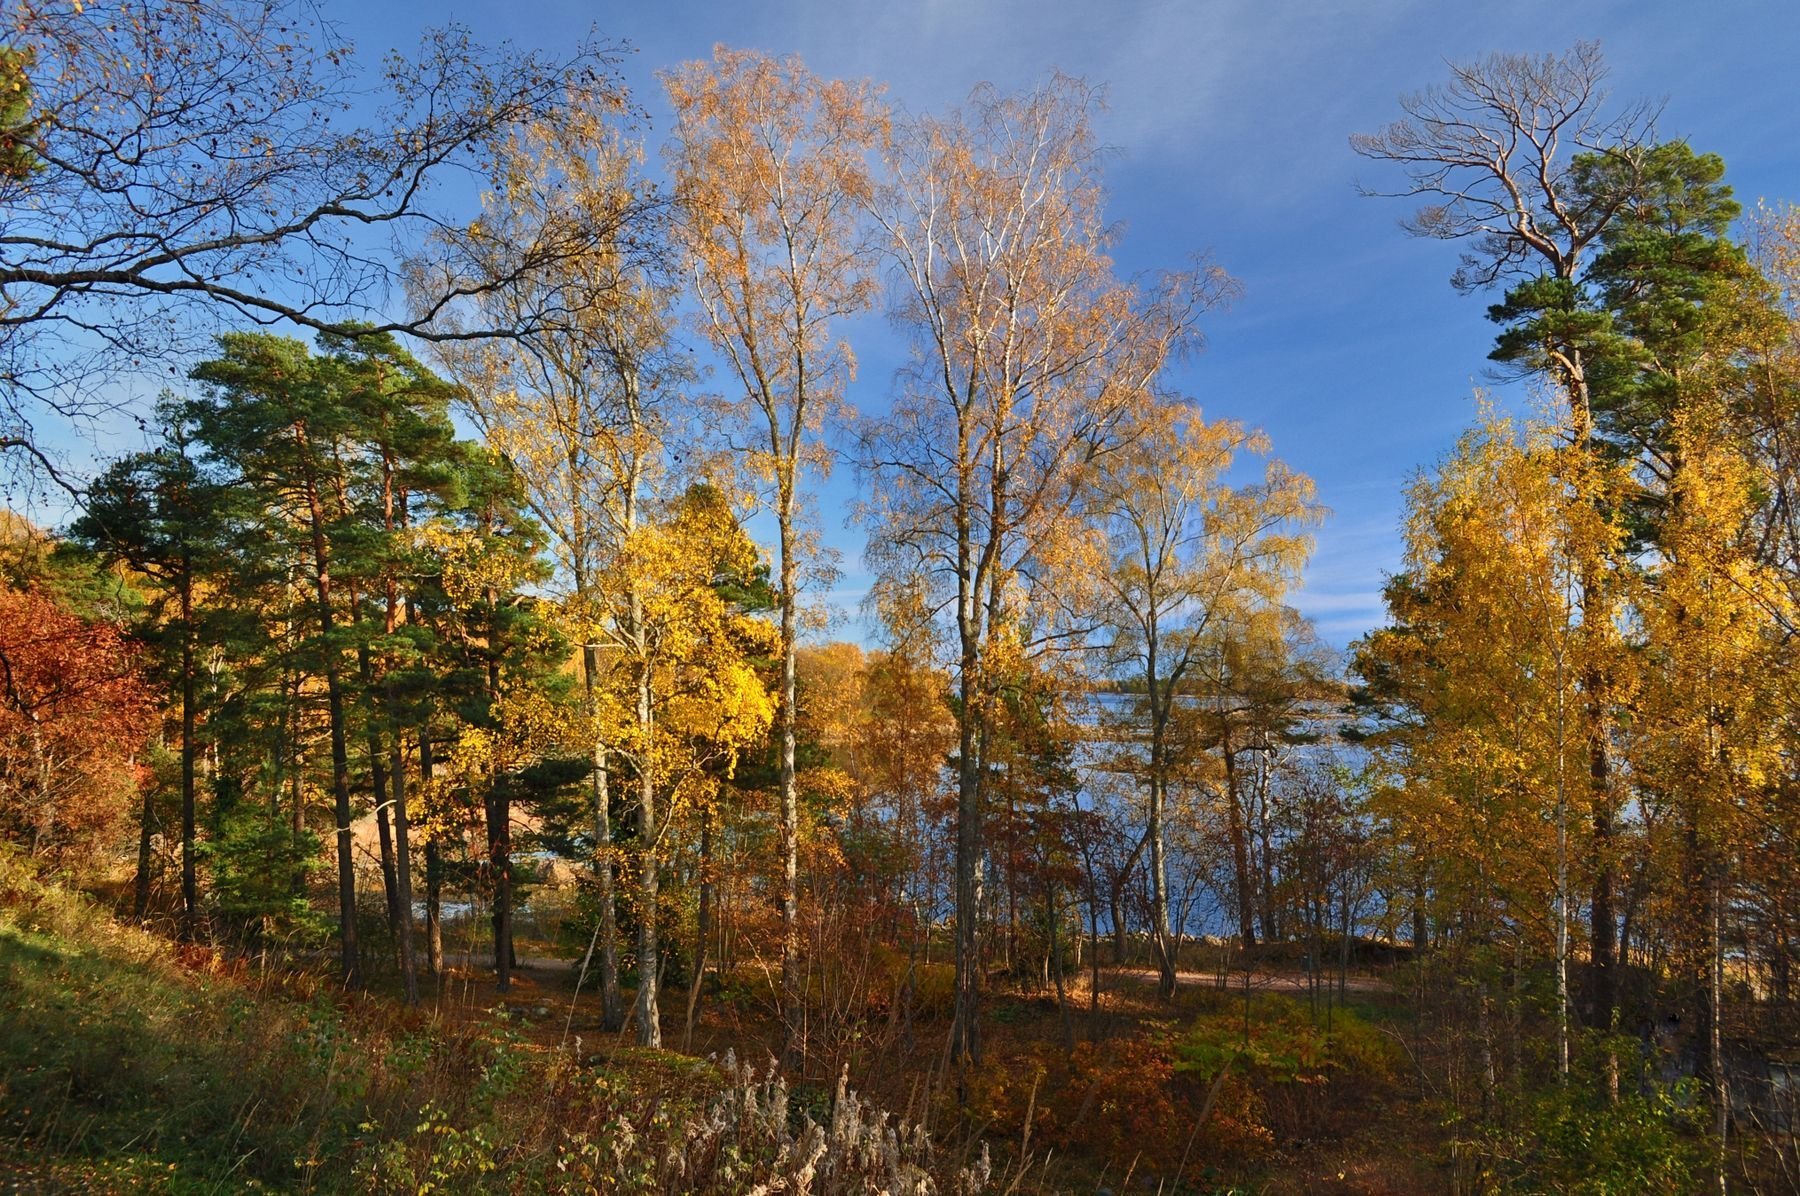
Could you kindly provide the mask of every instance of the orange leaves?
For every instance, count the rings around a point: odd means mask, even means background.
[[[679,209],[675,229],[700,309],[698,324],[741,388],[741,397],[727,397],[728,408],[753,412],[759,429],[740,445],[749,467],[773,492],[784,524],[791,518],[797,472],[803,460],[822,470],[830,460],[811,449],[821,421],[838,413],[855,366],[847,345],[832,340],[831,323],[868,307],[875,289],[863,214],[873,189],[870,156],[886,141],[888,121],[871,85],[820,79],[794,57],[781,59],[719,46],[711,63],[693,62],[662,76],[678,118],[668,154]]]
[[[156,709],[151,692],[137,671],[136,653],[114,625],[78,618],[40,591],[0,588],[0,833],[33,853],[55,856],[109,848],[106,835],[126,814],[139,779],[135,761],[154,725]]]
[[[953,585],[962,632],[984,642],[986,612],[1021,618],[1030,602],[1052,611],[1072,585],[1093,574],[1092,541],[1075,517],[1093,460],[1115,449],[1133,412],[1152,402],[1160,369],[1192,337],[1194,316],[1221,290],[1216,271],[1168,275],[1148,294],[1116,277],[1110,256],[1091,118],[1096,96],[1079,81],[1059,76],[1043,89],[1013,97],[978,88],[966,113],[911,122],[898,132],[890,166],[894,181],[878,199],[876,213],[902,284],[896,316],[912,335],[915,359],[891,415],[865,437],[864,458],[878,485],[870,510],[878,555],[894,562],[882,584],[897,593],[925,583],[939,592],[906,602],[923,613],[943,611]]]

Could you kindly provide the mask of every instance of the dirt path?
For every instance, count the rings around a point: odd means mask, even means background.
[[[1309,991],[1309,977],[1305,973],[1256,970],[1248,973],[1248,987],[1253,991],[1268,991],[1292,993],[1305,993]],[[1351,973],[1344,982],[1349,992],[1376,993],[1392,991],[1391,985],[1383,978]],[[1159,972],[1149,968],[1103,969],[1103,974],[1152,985],[1159,981]],[[1182,987],[1204,986],[1218,987],[1218,972],[1177,971],[1177,984]],[[1227,973],[1226,989],[1241,993],[1246,986],[1246,973],[1235,969]],[[1320,991],[1335,990],[1339,984],[1337,974],[1331,973],[1320,976]]]

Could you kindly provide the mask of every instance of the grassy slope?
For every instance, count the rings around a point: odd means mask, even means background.
[[[15,856],[0,852],[0,1126],[0,1183],[30,1190],[171,1191],[415,1189],[431,1181],[452,1191],[476,1187],[496,1162],[518,1178],[597,1156],[598,1128],[635,1110],[622,1107],[616,1096],[694,1106],[721,1083],[716,1069],[693,1060],[618,1060],[610,1071],[579,1071],[518,1041],[503,1021],[450,1030],[378,1001],[336,1001],[301,976],[268,985],[200,950],[185,950],[117,922],[89,899],[37,882]]]
[[[221,972],[203,953],[181,954],[156,937],[120,925],[83,898],[35,882],[15,858],[0,855],[0,1002],[9,1012],[0,1025],[0,1164],[47,1187],[154,1188],[177,1191],[304,1183],[322,1170],[317,1160],[343,1156],[359,1124],[326,1111],[367,1079],[338,1064],[348,1042],[332,1007],[291,994],[257,993],[244,979]]]
[[[39,882],[16,856],[0,848],[0,1190],[35,1192],[472,1191],[744,1192],[762,1184],[789,1191],[817,1171],[814,1192],[909,1189],[942,1163],[928,1145],[878,1111],[849,1099],[825,1129],[814,1126],[780,1081],[681,1055],[622,1048],[582,1064],[569,1052],[533,1044],[501,1015],[449,1025],[376,998],[347,1000],[301,975],[266,983],[202,950],[184,949],[118,923],[89,899]],[[986,1176],[942,1175],[943,1190],[979,1190]]]

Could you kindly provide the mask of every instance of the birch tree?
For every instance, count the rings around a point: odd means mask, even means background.
[[[1095,461],[1117,446],[1127,415],[1147,399],[1159,370],[1188,339],[1194,317],[1210,295],[1208,273],[1167,276],[1142,289],[1119,280],[1110,261],[1092,119],[1097,97],[1079,81],[1059,76],[1037,91],[1010,97],[979,87],[965,111],[910,122],[899,131],[877,212],[896,279],[895,320],[909,333],[913,350],[889,415],[864,425],[858,455],[874,489],[866,513],[881,608],[938,636],[953,677],[952,706],[957,718],[955,883],[956,991],[951,1053],[960,1064],[979,1059],[986,739],[997,687],[1020,663],[1083,638],[1053,614],[1099,566],[1089,535],[1077,519]]]
[[[1150,406],[1136,422],[1124,448],[1099,462],[1091,507],[1106,536],[1107,567],[1101,578],[1108,668],[1124,681],[1141,685],[1142,766],[1150,872],[1152,935],[1165,999],[1175,993],[1176,965],[1170,921],[1164,819],[1177,752],[1171,731],[1178,703],[1192,698],[1199,665],[1210,644],[1256,607],[1278,603],[1295,583],[1311,543],[1302,528],[1319,517],[1310,481],[1271,460],[1260,483],[1233,485],[1228,476],[1239,454],[1267,455],[1267,438],[1230,421],[1207,422],[1185,402]]]
[[[834,326],[870,306],[875,288],[862,215],[871,198],[870,158],[886,137],[887,118],[869,85],[820,79],[795,58],[779,59],[720,46],[711,63],[694,62],[663,76],[677,119],[668,155],[679,205],[677,228],[705,336],[725,363],[729,387],[726,441],[771,499],[777,530],[776,583],[780,637],[779,791],[782,845],[782,1012],[785,1056],[805,1055],[799,1000],[798,861],[800,826],[796,780],[796,667],[799,597],[818,554],[800,528],[805,476],[828,469],[830,458],[819,436],[824,424],[843,410],[855,363],[847,345],[833,340]]]
[[[672,343],[671,292],[662,272],[663,209],[637,171],[637,155],[609,104],[589,104],[523,129],[500,152],[480,220],[441,237],[431,254],[413,266],[414,279],[460,278],[483,295],[473,311],[458,317],[474,325],[509,324],[530,330],[514,342],[444,346],[439,355],[464,388],[465,405],[492,449],[506,459],[522,480],[527,504],[549,536],[570,632],[581,646],[583,683],[593,724],[591,791],[594,871],[598,892],[602,1025],[616,1030],[624,1021],[616,924],[611,777],[606,736],[601,725],[603,652],[638,635],[630,595],[617,611],[602,586],[617,553],[642,522],[644,506],[659,484],[670,431],[681,407],[671,392],[686,375]],[[480,282],[503,278],[518,243],[556,245],[553,263],[499,287]],[[419,301],[430,302],[435,290],[427,285]]]

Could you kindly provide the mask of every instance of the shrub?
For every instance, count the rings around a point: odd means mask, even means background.
[[[1492,1190],[1521,1193],[1556,1193],[1571,1196],[1634,1196],[1639,1193],[1682,1193],[1700,1190],[1705,1166],[1704,1139],[1684,1126],[1692,1095],[1677,1088],[1656,1087],[1644,1095],[1621,1095],[1616,1101],[1575,1084],[1526,1095],[1507,1109],[1505,1117],[1481,1126],[1458,1147],[1475,1152],[1481,1181]]]
[[[1234,1000],[1229,1007],[1200,1016],[1176,1045],[1177,1069],[1208,1080],[1237,1064],[1264,1080],[1279,1084],[1320,1084],[1337,1075],[1353,1074],[1366,1079],[1391,1080],[1399,1061],[1398,1049],[1388,1037],[1352,1010],[1333,1009],[1329,1027],[1298,1000],[1279,994],[1262,994],[1247,1007]]]

